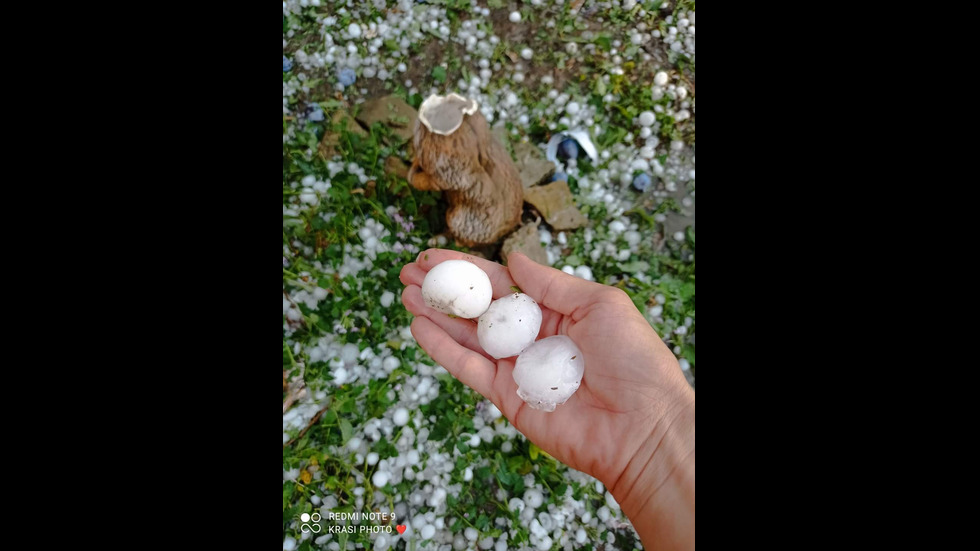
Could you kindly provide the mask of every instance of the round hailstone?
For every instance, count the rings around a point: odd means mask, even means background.
[[[489,278],[485,272],[474,264],[463,260],[448,260],[437,265],[430,270],[424,279],[421,290],[423,299],[426,305],[438,311],[469,319],[480,317],[489,307],[492,299],[492,288]]]
[[[655,74],[654,83],[658,86],[663,86],[667,84],[668,80],[668,76],[666,72],[662,71]]]
[[[372,477],[372,482],[375,486],[380,488],[385,486],[389,480],[389,476],[387,472],[378,470]]]
[[[521,57],[522,57],[527,60],[528,60],[532,59],[533,55],[533,50],[529,48],[524,48],[521,52]]]
[[[516,11],[512,11],[509,16],[509,20],[513,23],[517,23],[521,21],[521,14]]]
[[[566,107],[566,112],[570,115],[574,116],[580,112],[580,105],[576,102],[570,102]]]
[[[557,335],[537,341],[519,355],[513,371],[513,377],[518,386],[517,393],[530,407],[551,413],[557,406],[566,402],[579,387],[584,373],[585,361],[581,351],[568,336]]]
[[[480,344],[486,352],[496,359],[509,357],[519,354],[532,344],[537,336],[542,322],[542,311],[532,297],[522,293],[513,293],[492,302],[486,312],[479,318],[477,331]]]
[[[348,28],[348,32],[352,38],[357,38],[361,36],[361,27],[355,23],[351,23]]]
[[[543,496],[541,492],[536,489],[532,488],[525,491],[524,498],[525,503],[531,508],[535,509],[543,504]]]
[[[648,127],[652,125],[655,121],[655,115],[650,111],[643,111],[639,116],[639,124],[644,127]]]
[[[393,415],[393,421],[395,425],[399,426],[403,426],[407,424],[409,420],[409,411],[405,408],[397,408]]]

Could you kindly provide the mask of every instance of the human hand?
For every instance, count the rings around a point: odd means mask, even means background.
[[[401,301],[416,316],[410,328],[420,346],[455,377],[493,402],[518,430],[547,453],[574,468],[595,476],[608,487],[629,517],[642,514],[653,505],[652,496],[669,481],[690,474],[691,542],[693,546],[694,395],[675,358],[623,290],[584,280],[538,264],[518,252],[509,256],[509,267],[454,251],[433,249],[422,252],[416,261],[403,267],[400,278],[405,285]],[[478,342],[476,321],[450,317],[424,305],[420,289],[427,272],[436,265],[451,258],[472,261],[489,275],[495,300],[512,292],[514,284],[537,301],[542,310],[542,325],[537,339],[567,334],[584,354],[585,370],[580,387],[567,402],[550,413],[532,409],[516,394],[517,386],[512,376],[516,357],[497,360],[486,354]]]

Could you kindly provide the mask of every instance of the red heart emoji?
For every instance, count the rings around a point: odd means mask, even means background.
[[[396,528],[399,534],[403,534],[407,528],[406,525],[397,525]]]

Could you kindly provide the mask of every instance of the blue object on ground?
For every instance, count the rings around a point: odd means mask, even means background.
[[[353,69],[349,68],[344,68],[339,71],[338,78],[339,82],[345,87],[353,85],[356,80],[356,73]]]
[[[287,72],[291,70],[293,66],[293,62],[288,58],[284,55],[283,56],[283,72]]]
[[[633,178],[633,187],[642,192],[647,190],[650,186],[652,182],[650,176],[646,173],[642,173]]]
[[[579,153],[579,146],[577,142],[573,139],[569,138],[562,141],[559,146],[559,152],[563,154],[567,158],[576,159]]]
[[[320,105],[315,103],[310,106],[311,111],[307,117],[309,121],[316,122],[321,122],[325,119],[325,115]]]

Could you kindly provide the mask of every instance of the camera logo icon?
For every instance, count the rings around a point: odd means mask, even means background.
[[[319,533],[321,529],[319,522],[322,516],[318,513],[313,513],[312,516],[307,513],[301,513],[300,519],[303,523],[300,530],[304,533],[314,532],[312,533]]]

